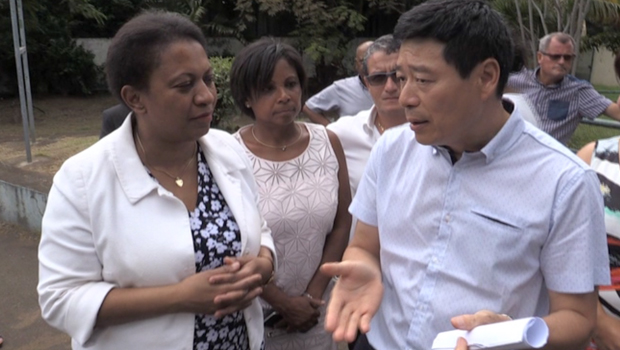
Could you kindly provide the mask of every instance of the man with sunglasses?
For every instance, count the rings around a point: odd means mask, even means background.
[[[397,79],[395,69],[401,41],[394,39],[392,35],[384,35],[376,40],[371,44],[363,57],[361,72],[365,84],[372,98],[373,106],[352,116],[344,116],[326,127],[338,135],[344,150],[348,169],[352,197],[354,196],[359,182],[361,178],[372,148],[385,130],[406,122],[404,109],[398,102],[400,94],[400,84]],[[355,225],[355,218],[351,230],[353,232]]]
[[[333,83],[306,101],[303,111],[306,116],[313,122],[318,124],[327,125],[331,122],[326,115],[329,112],[336,111],[339,116],[354,115],[360,111],[365,110],[371,107],[373,102],[362,80],[361,67],[364,56],[372,41],[362,42],[356,49],[355,66],[358,75],[334,81]]]
[[[508,90],[523,93],[537,111],[539,121],[538,126],[562,143],[567,144],[582,118],[593,119],[603,114],[620,121],[620,106],[598,93],[589,82],[577,78],[569,74],[575,57],[574,51],[575,45],[574,39],[566,33],[555,32],[547,35],[540,40],[537,58],[539,66],[533,70],[523,70],[510,76],[507,87]]]

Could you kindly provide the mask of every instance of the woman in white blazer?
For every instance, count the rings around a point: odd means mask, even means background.
[[[212,70],[206,52],[206,40],[198,27],[180,15],[162,12],[147,12],[127,22],[113,39],[108,52],[106,71],[110,91],[133,110],[121,127],[91,147],[67,160],[54,178],[42,224],[42,235],[39,251],[39,300],[44,320],[71,335],[73,349],[260,349],[263,345],[263,316],[256,297],[274,274],[274,249],[270,231],[259,212],[252,168],[240,145],[227,133],[209,129],[217,99]]]

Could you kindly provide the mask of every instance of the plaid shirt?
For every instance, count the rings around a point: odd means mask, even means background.
[[[571,75],[566,75],[560,83],[545,86],[536,78],[539,68],[535,70],[523,70],[510,76],[507,87],[511,90],[523,93],[534,107],[538,115],[540,128],[564,144],[567,144],[582,118],[594,119],[606,110],[613,102],[596,91],[589,82],[577,78]]]

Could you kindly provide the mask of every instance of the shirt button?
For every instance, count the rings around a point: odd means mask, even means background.
[[[451,217],[450,214],[446,214],[444,218],[444,220],[446,223],[450,222]]]
[[[438,261],[437,257],[433,257],[432,260],[433,264],[437,264],[438,262]]]

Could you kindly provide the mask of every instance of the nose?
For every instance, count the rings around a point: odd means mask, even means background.
[[[384,88],[385,91],[388,92],[392,92],[397,91],[400,87],[398,83],[396,83],[395,79],[396,79],[395,75],[394,75],[387,77],[386,82]]]
[[[217,100],[217,91],[215,85],[212,83],[208,84],[203,81],[199,83],[198,89],[194,97],[194,100],[197,105],[213,105]]]
[[[417,107],[421,102],[415,83],[411,83],[407,82],[402,88],[400,93],[399,100],[399,104],[407,110],[408,109]]]
[[[279,93],[278,97],[278,101],[281,103],[287,103],[291,98],[286,88],[285,87],[282,87],[278,88]]]

